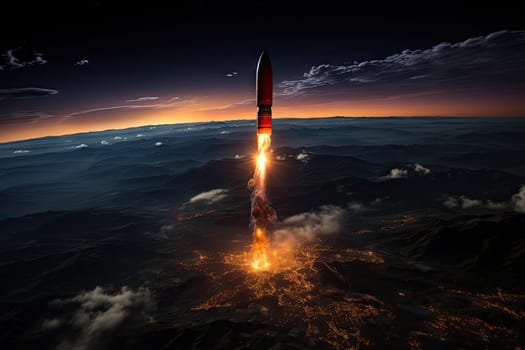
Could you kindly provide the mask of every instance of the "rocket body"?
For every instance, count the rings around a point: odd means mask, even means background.
[[[271,111],[273,97],[272,66],[268,54],[264,51],[260,57],[257,65],[256,82],[256,86],[257,120],[257,134],[271,134],[272,130],[272,109]]]

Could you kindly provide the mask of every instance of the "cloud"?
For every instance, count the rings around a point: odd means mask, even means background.
[[[134,99],[126,100],[126,102],[141,102],[148,101],[157,100],[160,98],[156,96],[144,96],[146,97],[141,97]]]
[[[66,118],[74,118],[83,116],[102,112],[111,111],[145,109],[157,109],[172,108],[182,106],[190,106],[194,104],[194,100],[180,100],[176,102],[172,102],[149,104],[140,104],[105,106],[92,108],[71,113],[63,117]],[[143,102],[148,100],[137,101],[139,100],[128,100],[130,101],[139,102]],[[145,97],[150,99],[154,97],[152,97]]]
[[[525,214],[525,185],[522,185],[519,190],[520,191],[512,196],[512,200],[513,206],[515,211]]]
[[[220,132],[221,135],[228,134],[231,132],[224,130]]]
[[[309,90],[330,86],[353,88],[358,88],[379,83],[383,86],[392,83],[400,87],[409,81],[411,87],[418,91],[423,87],[446,86],[447,82],[455,81],[456,85],[477,86],[488,79],[494,82],[496,76],[503,85],[512,82],[520,83],[520,79],[525,73],[525,31],[499,31],[488,35],[471,38],[457,43],[442,42],[430,48],[424,49],[407,49],[384,58],[339,65],[323,64],[312,66],[308,72],[304,73],[302,79],[282,81],[278,86],[282,89],[282,94],[287,95],[303,94]]]
[[[484,206],[483,202],[481,200],[468,198],[462,195],[458,197],[450,196],[443,202],[444,206],[450,209],[458,208],[467,209]],[[490,209],[495,209],[494,206]]]
[[[224,189],[215,189],[205,192],[203,192],[190,198],[189,202],[192,203],[201,202],[205,202],[208,204],[212,204],[217,202],[223,199],[227,196],[228,190]]]
[[[19,149],[21,150],[17,150],[13,151],[13,154],[18,154],[29,153],[30,151],[31,150]]]
[[[88,145],[83,143],[78,145],[77,145],[72,148],[87,148],[88,146]]]
[[[102,140],[100,141],[101,145],[109,145],[109,141],[108,143],[106,140]]]
[[[227,73],[226,72],[226,76],[229,77],[234,77],[238,75],[238,73],[234,71],[235,72]]]
[[[443,202],[443,204],[444,206],[450,209],[455,208],[459,206],[458,200],[456,197],[450,196]]]
[[[296,158],[297,160],[301,161],[306,164],[308,161],[309,156],[306,152],[305,150],[301,150],[303,151],[297,155]]]
[[[380,177],[380,179],[385,180],[395,179],[399,179],[408,177],[408,171],[404,169],[395,168],[390,170],[390,173],[384,176]]]
[[[228,109],[241,109],[248,105],[255,104],[255,99],[246,99],[248,100],[244,100],[236,102],[221,106],[202,109],[196,110],[199,112],[207,112],[220,111]]]
[[[419,173],[428,174],[432,171],[431,170],[425,167],[418,163],[415,163],[414,166],[414,170]]]
[[[20,111],[12,113],[0,115],[0,121],[3,125],[10,124],[15,124],[18,126],[30,127],[31,126],[26,124],[32,124],[40,122],[40,121],[54,117],[54,116],[44,112],[36,111]]]
[[[337,233],[341,230],[343,221],[346,214],[346,210],[340,207],[331,205],[325,205],[320,207],[318,211],[312,212],[308,212],[288,217],[278,224],[278,228],[274,232],[274,237],[279,240],[310,241],[320,236],[327,235],[331,235]]]
[[[158,146],[162,146],[164,144],[161,142],[155,142],[155,144],[154,145],[158,147]]]
[[[25,88],[12,88],[0,89],[0,100],[7,99],[21,99],[37,97],[45,96],[50,95],[55,95],[59,93],[58,90],[42,88],[32,87]]]
[[[349,211],[350,210],[354,212],[360,212],[364,210],[365,208],[363,204],[358,202],[352,202],[348,204]]]
[[[286,155],[277,155],[276,158],[277,160],[282,161],[286,159]]]
[[[174,226],[172,225],[163,225],[162,227],[161,225],[160,232],[164,234],[172,232],[174,230]]]
[[[139,133],[139,134],[136,135],[137,138],[144,137],[144,135]]]
[[[239,154],[236,154],[234,157],[234,159],[240,159],[244,158],[244,156]]]
[[[43,58],[43,54],[38,52],[30,51],[26,49],[20,48],[15,49],[11,49],[7,50],[4,54],[0,55],[0,70],[12,70],[31,66],[40,65],[47,63],[47,61]]]
[[[98,286],[94,290],[81,293],[71,299],[58,299],[51,302],[49,307],[73,310],[63,317],[43,320],[42,329],[61,328],[67,329],[69,334],[75,334],[69,338],[63,339],[57,349],[85,350],[91,348],[97,348],[97,340],[104,334],[116,328],[125,320],[133,316],[139,315],[145,318],[145,314],[154,306],[149,288],[140,287],[136,290],[132,290],[125,286],[113,294]]]
[[[124,138],[120,136],[116,136],[112,138],[115,140],[120,140],[124,139]]]
[[[490,200],[488,200],[485,205],[486,205],[487,208],[495,210],[499,210],[507,208],[509,206],[508,202],[494,202]]]
[[[369,201],[368,204],[356,201],[349,202],[347,207],[349,211],[356,213],[358,213],[371,210],[381,205],[383,203],[382,202],[381,198],[376,198],[376,199]],[[336,187],[336,191],[341,192],[344,190],[344,187],[339,187],[339,185],[337,189]],[[351,195],[351,193],[347,193],[347,195]]]
[[[89,60],[85,59],[80,59],[80,60],[75,62],[74,65],[75,66],[83,66],[89,64]]]
[[[461,207],[465,209],[471,208],[478,207],[482,205],[482,203],[480,200],[474,199],[470,199],[464,196],[462,196],[460,197],[461,201]]]
[[[55,329],[59,327],[60,327],[61,323],[60,319],[53,318],[55,319],[46,319],[42,324],[42,328],[45,329]]]
[[[467,209],[471,208],[482,207],[493,210],[501,210],[511,208],[517,212],[521,213],[525,213],[525,185],[522,185],[519,190],[516,194],[512,195],[510,201],[496,202],[490,200],[484,201],[477,199],[470,199],[463,195],[459,196],[449,196],[443,203],[444,206],[450,209],[458,208]]]

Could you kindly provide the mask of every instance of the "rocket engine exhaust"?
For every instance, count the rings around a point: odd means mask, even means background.
[[[251,266],[255,271],[268,270],[271,265],[269,258],[269,240],[267,234],[269,229],[276,220],[276,214],[267,197],[266,190],[267,153],[271,145],[272,117],[272,113],[271,109],[273,96],[272,87],[272,70],[269,57],[266,52],[263,52],[259,59],[256,76],[257,88],[257,150],[258,150],[253,178],[249,182],[249,187],[251,191],[251,225],[253,229],[252,257]]]

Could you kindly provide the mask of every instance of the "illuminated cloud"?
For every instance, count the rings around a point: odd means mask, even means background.
[[[158,147],[158,146],[162,146],[164,144],[161,142],[156,142],[154,145]]]
[[[42,88],[32,87],[28,87],[26,88],[12,88],[0,89],[0,100],[7,99],[20,99],[38,97],[50,95],[54,95],[58,94],[58,90]]]
[[[126,319],[139,315],[146,319],[146,313],[153,308],[153,300],[149,288],[140,287],[136,290],[132,290],[125,286],[115,293],[111,293],[98,285],[93,291],[82,292],[73,298],[53,300],[49,306],[55,309],[62,308],[67,311],[67,315],[44,320],[41,327],[46,330],[53,329],[62,329],[73,335],[61,341],[57,349],[72,349],[79,350],[84,349],[97,348],[97,342],[101,336],[116,328]]]
[[[88,145],[83,143],[78,145],[77,145],[72,148],[76,148],[79,149],[82,148],[87,148],[88,146]]]
[[[238,75],[238,73],[234,71],[235,72],[227,73],[226,72],[226,77],[234,77]]]
[[[47,61],[43,58],[43,54],[37,52],[25,50],[21,48],[11,49],[7,50],[4,54],[0,55],[0,70],[12,70],[31,66],[40,65],[47,63]]]
[[[203,202],[207,203],[208,204],[212,204],[217,202],[225,198],[227,195],[228,190],[224,189],[214,189],[209,191],[201,193],[192,197],[189,201],[190,203]]]
[[[425,174],[429,174],[431,171],[431,170],[425,167],[418,163],[415,163],[414,166],[414,170],[419,173]]]
[[[144,96],[146,97],[141,97],[134,99],[126,100],[126,102],[141,102],[148,101],[157,100],[160,98],[156,96]]]
[[[20,154],[29,153],[30,151],[31,150],[21,149],[19,150],[17,150],[13,151],[13,154]]]
[[[390,170],[390,173],[380,178],[382,180],[399,179],[408,177],[408,170],[395,168]]]
[[[83,66],[89,64],[89,60],[85,59],[81,59],[73,64],[76,66]]]
[[[109,141],[108,143],[106,140],[102,140],[100,141],[101,145],[109,145]]]
[[[409,87],[414,88],[444,86],[451,82],[458,86],[476,86],[480,83],[497,79],[506,86],[513,83],[521,83],[520,79],[525,75],[525,31],[499,31],[488,35],[471,38],[457,43],[442,42],[430,48],[424,49],[407,49],[384,58],[339,65],[323,64],[312,66],[308,72],[304,73],[302,79],[282,81],[279,85],[284,95],[294,95],[304,93],[308,90],[331,86],[357,89],[361,87],[378,83],[383,84],[395,84],[400,87]]]

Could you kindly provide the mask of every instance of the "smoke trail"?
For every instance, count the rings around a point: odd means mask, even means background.
[[[269,241],[267,235],[267,230],[276,222],[276,214],[269,201],[266,194],[266,154],[270,147],[271,142],[271,138],[269,134],[258,134],[258,153],[253,178],[249,181],[248,186],[251,191],[251,226],[253,230],[252,257],[252,267],[256,270],[264,270],[269,268],[270,264],[268,260],[268,251]]]

